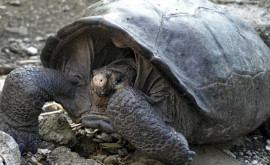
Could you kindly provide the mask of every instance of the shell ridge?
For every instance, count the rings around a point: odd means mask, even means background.
[[[230,69],[231,67],[231,66],[228,59],[226,55],[226,53],[221,43],[219,42],[217,38],[213,33],[213,32],[209,26],[205,21],[201,20],[199,20],[203,23],[204,27],[206,27],[207,30],[211,35],[215,41],[216,44],[220,50],[219,53],[220,51],[222,55],[226,62]]]
[[[249,46],[247,47],[253,47],[251,43],[250,44],[249,39],[246,38],[245,35],[241,34],[243,33],[239,27],[238,27],[236,23],[235,25],[235,22],[231,19],[224,13],[222,15],[232,23],[232,26],[233,24],[236,28],[238,33],[246,42]],[[255,54],[256,52],[256,55],[260,56],[260,52],[259,54],[255,49],[251,49]]]
[[[263,73],[267,74],[268,73],[270,72],[266,71],[260,71],[253,75],[248,74],[238,73],[234,71],[232,71],[232,75],[231,73],[226,80],[227,81],[221,82],[214,82],[206,85],[200,86],[196,86],[198,87],[192,86],[196,89],[205,89],[216,84],[221,84],[227,86],[228,82],[234,75],[243,76],[247,76],[251,78],[252,80],[257,76]]]

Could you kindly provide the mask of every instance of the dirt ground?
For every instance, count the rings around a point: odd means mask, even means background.
[[[45,42],[46,38],[52,34],[54,34],[62,27],[72,22],[76,16],[85,8],[93,3],[97,1],[97,0],[46,0],[0,0],[0,34],[1,38],[0,43],[0,66],[17,67],[26,64],[38,64],[39,55]]]

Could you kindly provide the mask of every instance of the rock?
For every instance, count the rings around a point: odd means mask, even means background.
[[[270,151],[270,146],[266,145],[266,147],[265,147],[267,151]]]
[[[97,134],[96,137],[98,139],[100,139],[104,142],[109,142],[110,143],[114,141],[112,140],[114,140],[112,136],[106,133],[100,133],[102,134]]]
[[[32,56],[37,55],[38,51],[39,50],[35,47],[32,46],[24,48],[24,50],[27,54]]]
[[[5,31],[12,33],[18,34],[24,36],[28,34],[28,30],[27,27],[26,27],[20,26],[22,27],[5,27]]]
[[[45,38],[44,38],[40,36],[36,36],[38,37],[35,37],[35,41],[41,42],[39,41],[45,41]]]
[[[46,156],[50,155],[51,151],[52,150],[46,149],[42,149],[38,148],[38,153],[42,154],[40,155],[45,155]]]
[[[22,3],[18,0],[14,0],[16,1],[12,1],[8,2],[9,5],[14,6],[20,6],[21,4]]]
[[[108,156],[106,159],[105,157],[104,164],[113,165],[118,163],[118,160],[119,156],[115,155],[110,155],[112,156]]]
[[[250,158],[252,155],[252,153],[249,149],[246,153],[246,156],[247,154]]]
[[[23,42],[28,43],[30,43],[30,38],[25,38],[24,37]]]
[[[75,134],[73,133],[71,128],[65,117],[61,115],[62,116],[56,116],[48,117],[43,120],[40,122],[40,126],[39,133],[41,138],[47,141],[63,145],[74,146],[76,142]]]
[[[2,157],[0,157],[0,165],[4,165],[4,159],[3,161]]]
[[[69,10],[71,9],[70,6],[66,5],[61,9],[65,12],[71,11]]]
[[[0,157],[2,160],[1,162],[0,160],[0,164],[9,165],[20,165],[21,161],[21,154],[19,150],[19,146],[18,145],[12,137],[4,132],[0,131]]]
[[[94,152],[99,146],[99,144],[91,139],[87,136],[83,135],[77,135],[76,144],[76,145],[72,147],[72,150],[78,153],[82,156],[88,156]]]
[[[266,144],[270,146],[270,140],[268,138],[266,141]]]
[[[120,157],[128,155],[128,150],[125,148],[121,148],[123,149],[118,149],[118,152],[119,156],[122,156]]]
[[[107,157],[106,155],[95,155],[97,156],[92,156],[93,159],[97,161],[102,163]]]
[[[257,160],[253,160],[252,163],[253,165],[257,165],[258,163],[258,161]]]
[[[48,162],[49,160],[50,164],[67,165],[101,165],[95,161],[91,159],[86,159],[82,157],[79,156],[78,153],[73,152],[72,153],[70,149],[63,146],[62,146],[53,150],[51,154],[48,158]]]
[[[1,9],[3,10],[6,9],[6,6],[1,5],[0,8]]]

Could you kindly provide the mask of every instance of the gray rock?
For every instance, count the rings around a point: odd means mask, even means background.
[[[81,157],[76,153],[71,151],[70,149],[63,146],[62,146],[53,150],[50,156],[48,157],[48,161],[51,163],[49,164],[67,165],[101,165],[95,161],[91,159],[86,159],[82,157]]]
[[[24,48],[24,50],[27,54],[32,56],[37,55],[38,51],[39,50],[35,47],[32,46]]]
[[[97,133],[96,138],[100,139],[104,142],[109,142],[110,143],[114,141],[112,140],[114,140],[112,136],[106,133],[102,133],[98,135]]]
[[[123,149],[118,149],[118,152],[119,156],[122,156],[120,157],[128,155],[128,150],[125,148],[121,148]]]
[[[0,157],[0,165],[4,165],[4,159],[3,161],[2,157]]]
[[[14,6],[20,6],[21,4],[22,3],[18,0],[14,0],[16,1],[12,1],[8,2],[9,5]]]
[[[47,141],[63,145],[74,146],[76,142],[76,138],[74,133],[73,133],[71,128],[69,124],[64,116],[51,116],[53,117],[48,117],[41,121],[40,124],[40,128],[39,133],[41,138]]]
[[[113,165],[119,163],[118,160],[119,156],[115,155],[110,155],[112,156],[108,156],[106,159],[105,157],[104,164],[112,164]]]
[[[86,136],[78,136],[77,134],[76,145],[72,147],[73,151],[77,152],[78,153],[82,156],[88,156],[92,154],[99,146],[99,144],[88,137]]]
[[[5,133],[1,131],[0,132],[0,158],[3,160],[0,160],[0,164],[1,165],[1,163],[7,165],[20,165],[21,161],[21,153],[20,153],[18,145],[12,137]]]
[[[42,149],[46,149],[53,150],[56,146],[52,143],[45,141],[41,141],[39,144],[39,148]]]
[[[28,30],[27,27],[26,27],[20,26],[22,27],[5,27],[5,31],[12,33],[18,34],[24,36],[28,34]]]

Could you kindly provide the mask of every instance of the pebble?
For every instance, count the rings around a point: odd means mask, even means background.
[[[252,163],[253,165],[257,165],[258,163],[258,161],[257,160],[253,160]]]
[[[23,42],[28,43],[30,42],[30,39],[29,38],[25,38],[24,37]]]
[[[0,8],[1,9],[6,9],[6,6],[1,5]]]
[[[0,165],[4,165],[4,161],[0,156]]]
[[[14,1],[12,1],[8,3],[9,5],[14,6],[20,6],[21,4],[22,3],[18,0]]]
[[[266,145],[266,150],[269,151],[270,151],[270,146]]]
[[[42,149],[38,148],[38,153],[39,153],[46,156],[50,155],[51,151],[52,150],[46,149]]]
[[[43,37],[39,36],[38,35],[35,39],[35,41],[41,42],[39,41],[45,41],[45,39]]]
[[[249,149],[246,153],[246,155],[251,156],[252,156],[252,153]]]
[[[128,150],[125,148],[121,148],[123,149],[119,149],[118,152],[119,156],[122,156],[120,157],[128,155]]]
[[[104,164],[117,164],[118,163],[117,158],[119,156],[115,155],[110,155],[112,156],[108,156],[104,161]]]
[[[38,51],[39,50],[35,47],[31,46],[29,47],[28,47],[24,49],[26,52],[28,54],[34,56],[32,55],[37,55]]]
[[[70,146],[74,146],[76,142],[76,138],[75,135],[66,119],[64,116],[60,115],[61,116],[52,116],[48,117],[41,121],[39,127],[40,125],[39,133],[40,137],[45,140],[49,142],[52,142],[56,144],[66,145]]]
[[[244,153],[243,152],[239,152],[240,157],[241,156],[244,156]]]
[[[65,12],[70,11],[71,10],[70,6],[66,5],[61,9]]]
[[[12,33],[18,34],[23,36],[28,34],[28,30],[27,27],[26,27],[20,26],[22,27],[5,27],[5,31]]]
[[[112,143],[114,139],[113,138],[113,137],[106,133],[102,133],[98,135],[96,135],[96,138],[103,140],[101,141]]]
[[[12,137],[4,132],[0,131],[0,137],[1,141],[0,146],[0,157],[2,158],[2,162],[7,165],[20,165],[21,161],[21,154],[19,150],[19,146],[18,145]],[[1,160],[0,162],[1,164]]]
[[[266,144],[270,146],[270,140],[268,138],[266,141]]]
[[[93,159],[99,162],[103,162],[107,157],[106,155],[95,155],[97,156],[92,156]]]

